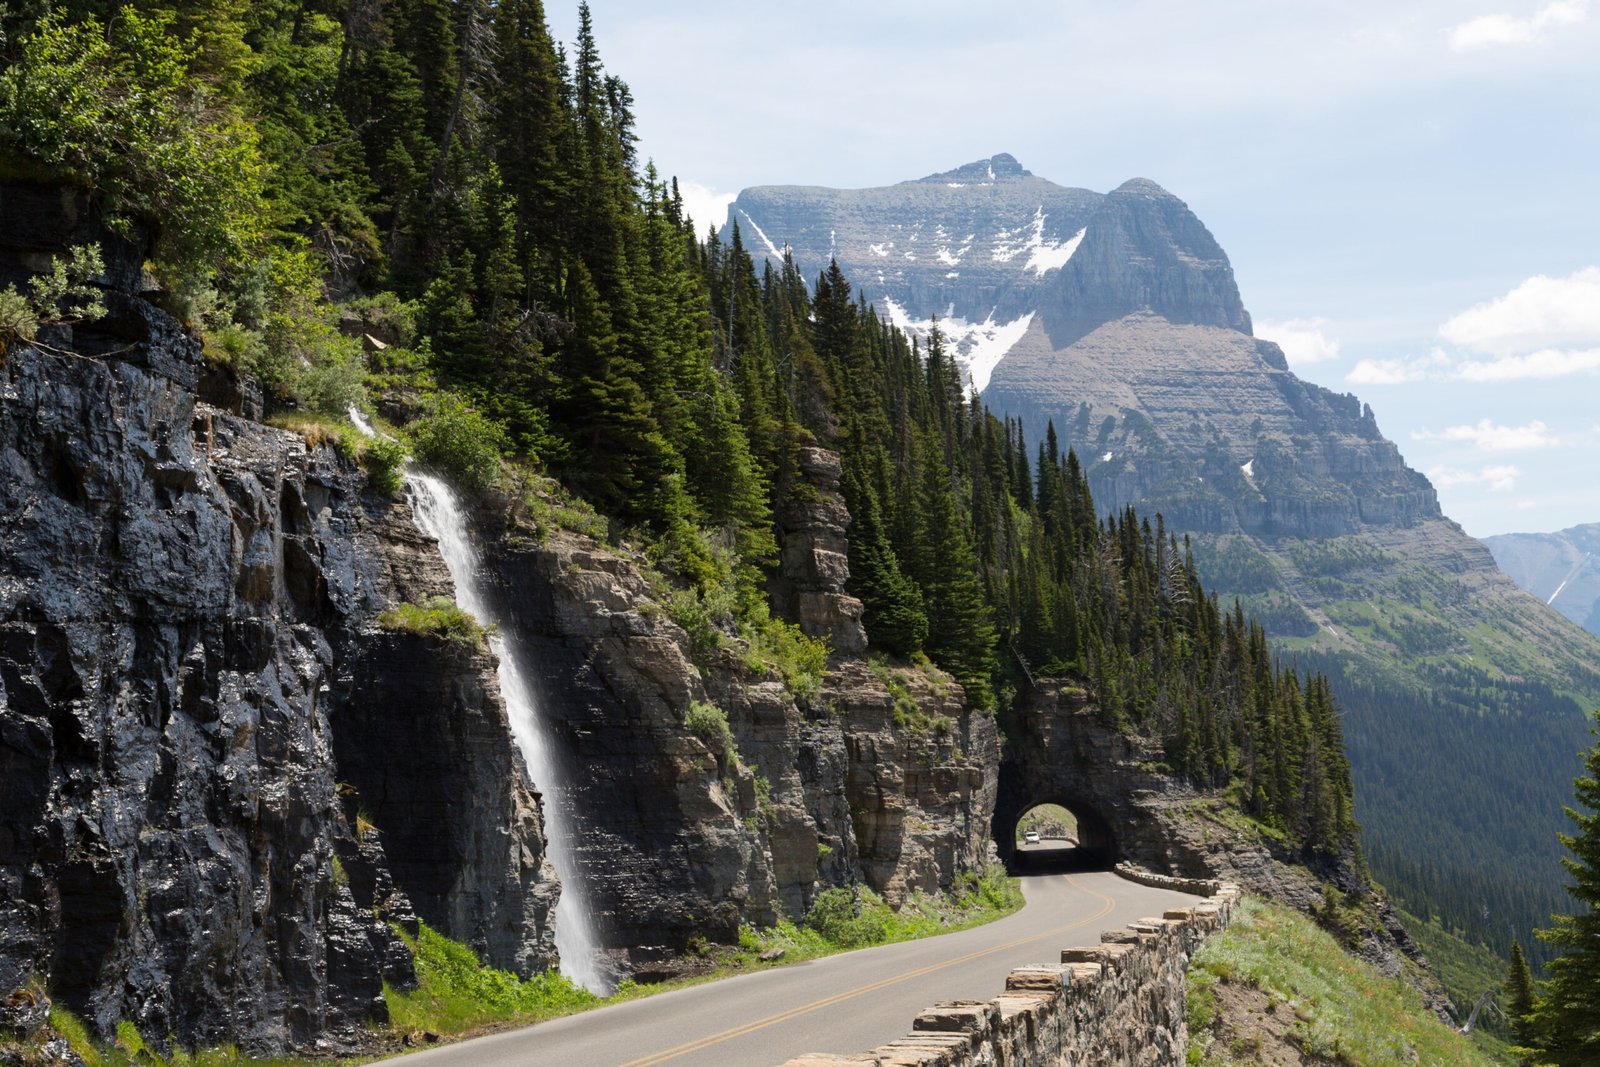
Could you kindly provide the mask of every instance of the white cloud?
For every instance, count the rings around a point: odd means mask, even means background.
[[[1446,377],[1453,360],[1441,349],[1434,348],[1427,357],[1412,357],[1397,359],[1362,359],[1348,373],[1345,380],[1353,384],[1376,385],[1399,385]]]
[[[1530,44],[1540,39],[1553,29],[1579,24],[1587,18],[1587,0],[1551,0],[1530,17],[1522,18],[1503,13],[1490,14],[1453,26],[1448,32],[1449,48],[1456,52],[1464,52],[1497,46]]]
[[[728,208],[736,198],[737,193],[721,193],[701,183],[679,179],[678,188],[684,203],[684,211],[693,220],[696,233],[703,235],[708,226],[714,226],[720,230],[727,220]]]
[[[1451,442],[1468,441],[1485,451],[1511,451],[1535,449],[1556,446],[1562,442],[1549,432],[1544,422],[1537,420],[1521,427],[1496,425],[1486,418],[1473,425],[1461,425],[1449,427],[1442,431],[1413,431],[1410,436],[1415,440],[1447,441]]]
[[[1558,346],[1600,341],[1600,267],[1588,267],[1559,279],[1541,275],[1527,279],[1505,295],[1455,315],[1440,327],[1439,333],[1450,342],[1492,354],[1505,355],[1543,346]]]
[[[1484,466],[1477,471],[1468,471],[1446,467],[1435,467],[1426,472],[1428,478],[1439,488],[1447,488],[1464,485],[1483,485],[1493,492],[1509,492],[1514,489],[1516,480],[1520,475],[1519,468],[1509,465]]]
[[[1318,317],[1309,319],[1293,319],[1275,323],[1257,323],[1257,335],[1277,342],[1283,350],[1289,363],[1297,366],[1337,359],[1340,355],[1339,341],[1327,335],[1328,320]]]
[[[1508,356],[1494,360],[1465,362],[1456,368],[1456,376],[1466,381],[1479,382],[1500,382],[1535,379],[1551,379],[1600,370],[1600,348],[1581,351],[1566,351],[1547,349],[1521,356]]]

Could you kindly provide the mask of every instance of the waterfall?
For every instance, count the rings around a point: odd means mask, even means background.
[[[567,784],[548,729],[523,667],[514,629],[503,626],[487,638],[498,661],[498,679],[515,740],[537,789],[544,797],[544,822],[548,854],[563,886],[555,914],[555,937],[563,974],[585,988],[605,996],[613,986],[602,966],[599,942],[585,884],[581,877],[575,845],[579,831],[567,801]],[[407,466],[404,477],[418,529],[435,538],[453,581],[457,605],[486,625],[497,621],[484,596],[479,579],[480,561],[469,534],[466,518],[452,489],[442,479]],[[349,418],[361,433],[377,436],[369,423],[352,407]]]

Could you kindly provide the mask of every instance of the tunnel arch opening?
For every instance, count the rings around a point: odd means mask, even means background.
[[[1114,866],[1119,857],[1117,842],[1109,822],[1092,806],[1075,797],[1052,795],[1031,801],[1004,814],[997,810],[994,831],[994,840],[1008,869],[1015,874],[1104,869]]]

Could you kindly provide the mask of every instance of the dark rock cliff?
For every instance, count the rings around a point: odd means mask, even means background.
[[[382,978],[405,981],[409,960],[387,923],[410,919],[410,891],[424,919],[527,971],[548,964],[549,887],[535,805],[521,780],[488,660],[421,639],[400,650],[372,621],[410,586],[438,585],[401,504],[366,496],[362,474],[331,450],[206,403],[196,389],[244,407],[247,390],[217,390],[195,341],[137,291],[138,269],[110,269],[102,280],[110,314],[91,329],[52,330],[39,346],[14,346],[0,366],[0,991],[35,980],[103,1033],[121,1019],[192,1044],[236,1041],[262,1052],[324,1039],[359,1041],[363,1021],[383,1018]],[[9,186],[0,191],[0,259],[13,278],[45,265],[69,243],[97,236],[85,201],[73,193]],[[381,831],[387,796],[349,797],[347,769],[372,782],[410,780],[409,802],[439,810],[473,796],[481,804],[457,820],[464,851],[417,860],[406,835],[395,834],[392,865],[372,833],[355,834],[353,806],[369,802]],[[394,699],[393,656],[406,656],[408,700]],[[346,735],[344,726],[380,721],[384,729]]]

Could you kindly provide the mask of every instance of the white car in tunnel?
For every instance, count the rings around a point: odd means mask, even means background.
[[[1038,831],[1029,830],[1024,833],[1024,844],[1032,845],[1040,843],[1041,839]]]

